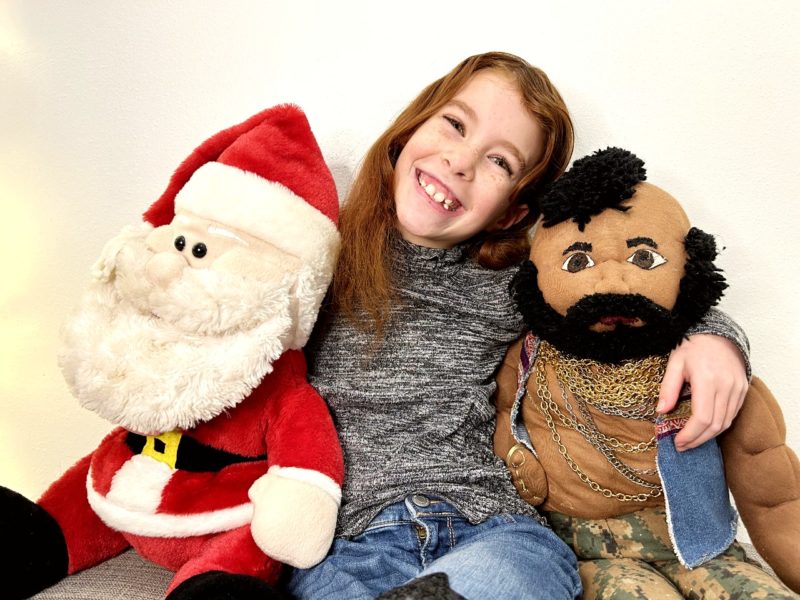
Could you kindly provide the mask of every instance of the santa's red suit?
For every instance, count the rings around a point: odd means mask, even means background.
[[[140,436],[119,428],[110,433],[93,453],[83,459],[50,488],[39,502],[61,525],[69,549],[70,574],[100,562],[132,545],[142,556],[178,572],[171,587],[196,574],[213,570],[254,575],[270,581],[278,575],[280,563],[268,559],[253,541],[249,527],[254,508],[247,495],[252,484],[269,470],[318,485],[338,497],[343,471],[337,435],[325,403],[306,380],[306,366],[302,351],[288,351],[273,365],[274,369],[245,401],[232,410],[183,434],[175,432],[157,438]]]

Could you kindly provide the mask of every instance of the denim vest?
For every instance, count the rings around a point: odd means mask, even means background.
[[[656,422],[657,455],[656,465],[663,486],[669,532],[675,554],[684,566],[693,568],[720,554],[734,541],[739,517],[730,502],[721,453],[716,440],[712,439],[693,449],[678,453],[674,444],[674,438],[689,418],[688,400],[684,400],[676,410],[666,415],[658,415]],[[522,421],[521,408],[531,370],[541,341],[529,332],[523,343],[520,358],[517,394],[511,412],[511,427],[515,439],[536,454],[533,443]]]

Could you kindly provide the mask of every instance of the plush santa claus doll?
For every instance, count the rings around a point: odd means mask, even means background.
[[[166,593],[169,600],[216,597],[221,588],[227,598],[281,598],[274,585],[283,563],[305,568],[322,560],[333,538],[344,467],[337,435],[325,403],[307,381],[303,348],[332,275],[338,249],[338,201],[334,182],[303,113],[296,106],[281,105],[262,112],[206,141],[176,170],[165,193],[145,213],[145,223],[126,229],[107,244],[94,271],[94,279],[76,315],[66,324],[60,362],[66,380],[80,403],[118,426],[95,449],[58,479],[35,504],[8,489],[0,489],[0,524],[11,558],[0,562],[3,598],[24,598],[73,573],[106,560],[132,546],[140,555],[177,572]]]

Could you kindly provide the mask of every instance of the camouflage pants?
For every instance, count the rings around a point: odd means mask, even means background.
[[[556,513],[548,515],[554,530],[575,552],[579,561],[579,569],[584,591],[584,599],[646,600],[699,599],[767,599],[771,600],[799,598],[746,556],[744,550],[735,542],[721,555],[693,569],[687,569],[680,564],[671,546],[664,508],[649,508],[615,518],[595,520],[575,518]]]

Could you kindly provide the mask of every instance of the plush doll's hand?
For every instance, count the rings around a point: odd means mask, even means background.
[[[510,448],[505,457],[505,461],[510,471],[514,485],[522,498],[535,507],[542,504],[547,496],[548,488],[546,472],[534,454],[519,443]]]
[[[740,409],[748,387],[747,377],[743,358],[737,346],[724,337],[706,334],[696,334],[687,339],[671,353],[661,388],[657,411],[662,413],[671,411],[675,406],[684,381],[689,381],[692,393],[692,415],[684,428],[675,438],[676,449],[683,450],[696,447],[727,429]]]
[[[249,495],[254,505],[254,514],[251,529],[254,540],[265,554],[286,564],[300,568],[308,568],[320,562],[325,556],[332,542],[338,511],[338,502],[325,490],[308,482],[286,477],[270,472],[258,479],[249,490]]]

